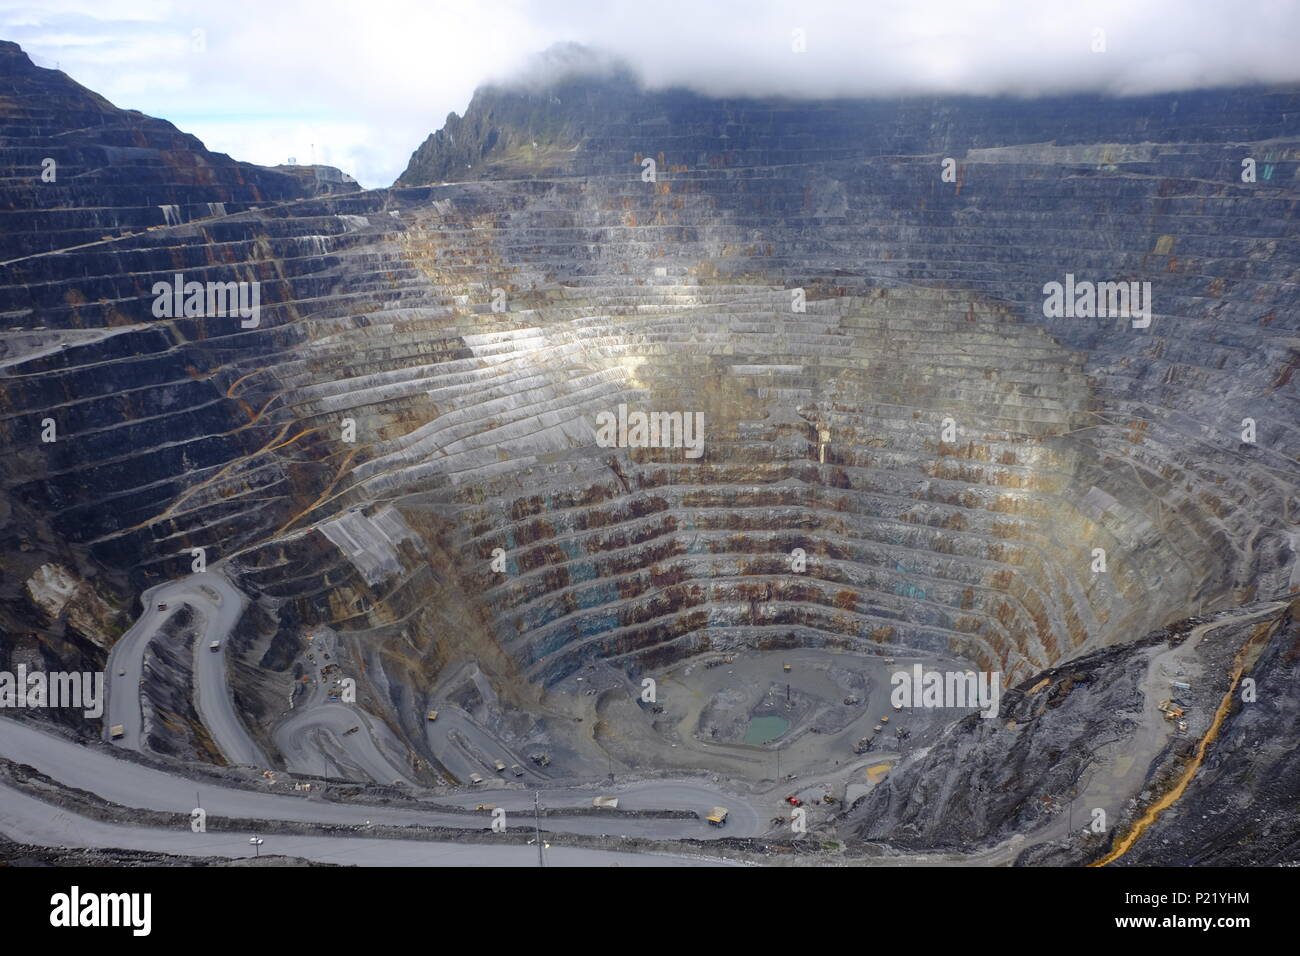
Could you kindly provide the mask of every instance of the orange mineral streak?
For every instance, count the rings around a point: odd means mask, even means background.
[[[269,443],[251,454],[234,459],[210,477],[188,489],[160,514],[127,530],[134,531],[172,516],[177,513],[183,504],[197,493],[228,476],[235,469],[246,464],[259,456],[293,443],[303,436],[319,430],[319,428],[307,428],[283,441],[277,441],[290,428],[292,423],[285,423]]]
[[[1194,758],[1184,771],[1175,786],[1148,808],[1143,815],[1115,845],[1109,854],[1088,866],[1097,867],[1105,866],[1123,856],[1140,838],[1146,829],[1155,822],[1162,813],[1180,799],[1197,772],[1211,743],[1216,739],[1222,724],[1232,704],[1234,694],[1246,667],[1246,661],[1249,651],[1270,635],[1278,627],[1278,622],[1266,622],[1257,628],[1255,633],[1239,652],[1235,660],[1231,683],[1215,713],[1214,718],[1205,736],[1201,739]]]

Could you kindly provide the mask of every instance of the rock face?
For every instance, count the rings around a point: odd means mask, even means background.
[[[1166,638],[1159,632],[1142,640],[1091,654],[1035,677],[1003,698],[999,716],[988,720],[976,715],[965,717],[932,746],[903,762],[848,813],[848,825],[856,836],[914,850],[957,849],[989,844],[1038,828],[1059,815],[1078,785],[1100,742],[1120,741],[1131,735],[1142,708],[1143,651]],[[1080,813],[1080,827],[1089,822],[1086,814]]]
[[[681,89],[644,93],[630,74],[615,68],[595,80],[579,72],[561,73],[544,88],[493,84],[477,90],[463,118],[455,113],[415,151],[397,186],[505,178],[505,169],[520,177],[564,171],[575,174],[628,173],[627,148],[652,157],[662,152],[669,164],[688,166],[696,180],[703,169],[746,169],[843,161],[854,163],[876,158],[962,157],[969,151],[1013,149],[1000,157],[1010,163],[1018,156],[1039,163],[1070,162],[1093,168],[1151,162],[1163,152],[1157,144],[1216,147],[1295,137],[1294,90],[1233,90],[1122,98],[1097,95],[1056,96],[1031,99],[964,97],[816,101],[713,99]],[[1200,150],[1200,161],[1183,167],[1182,174],[1212,171],[1220,183],[1240,182],[1240,165],[1214,150]],[[1257,159],[1284,160],[1295,156],[1265,149]],[[805,167],[771,175],[807,175]],[[1275,185],[1292,184],[1289,169]],[[967,189],[978,188],[974,177],[966,177]]]
[[[129,592],[190,572],[192,547],[221,562],[268,617],[249,666],[288,641],[276,618],[351,634],[374,703],[422,750],[417,688],[460,659],[477,659],[505,694],[551,684],[598,658],[637,674],[709,649],[814,645],[929,649],[1002,673],[1007,684],[1183,618],[1295,591],[1300,428],[1296,210],[1300,147],[1300,91],[1286,89],[1204,92],[1132,99],[950,100],[799,103],[645,93],[620,74],[527,90],[490,88],[418,149],[394,189],[321,193],[308,177],[234,163],[160,121],[119,110],[6,45],[0,49],[4,127],[2,322],[0,372],[5,554],[26,537],[34,564],[71,560]],[[180,272],[188,282],[259,282],[261,316],[157,316],[153,287]],[[1045,284],[1084,281],[1150,283],[1151,317],[1046,317]],[[703,447],[604,447],[598,427],[619,410],[703,416]],[[58,160],[57,183],[40,179],[45,156]],[[1243,159],[1257,162],[1257,181],[1242,182]]]
[[[1295,864],[1300,858],[1300,813],[1294,797],[1300,790],[1300,754],[1294,744],[1300,731],[1300,706],[1293,691],[1300,676],[1300,606],[1293,602],[1270,640],[1253,654],[1248,672],[1255,685],[1253,693],[1237,692],[1214,741],[1207,749],[1200,769],[1178,801],[1161,815],[1118,862],[1122,865],[1233,866]]]
[[[209,152],[196,137],[180,132],[171,123],[119,108],[56,71],[35,68],[16,43],[0,40],[0,88],[5,166],[23,174],[5,184],[0,235],[0,260],[132,234],[157,226],[168,226],[223,215],[260,204],[313,194],[294,176],[235,161],[228,156]]]
[[[194,643],[201,626],[194,608],[184,604],[164,623],[161,639],[152,642],[145,652],[145,686],[143,714],[148,749],[153,752],[218,763],[223,762],[220,751],[211,740],[197,712],[193,676]]]

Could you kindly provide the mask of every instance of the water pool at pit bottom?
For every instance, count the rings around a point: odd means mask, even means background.
[[[780,716],[753,717],[742,743],[750,745],[763,745],[776,739],[786,732],[790,725],[789,721]]]

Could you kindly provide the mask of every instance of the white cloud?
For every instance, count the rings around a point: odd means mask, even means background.
[[[913,0],[761,2],[754,0],[478,0],[315,2],[224,0],[219,4],[181,0],[9,0],[0,14],[6,38],[18,41],[40,64],[59,67],[117,104],[171,120],[219,150],[250,161],[275,162],[290,157],[332,159],[367,186],[388,185],[404,167],[412,150],[454,110],[462,113],[478,83],[517,70],[530,55],[559,41],[577,41],[624,56],[652,86],[683,84],[705,92],[732,95],[895,95],[913,92],[1036,94],[1081,89],[1129,93],[1243,82],[1300,82],[1300,13],[1294,0],[1260,0],[1247,6],[1204,0],[1096,0],[1087,4],[1065,0]],[[793,29],[806,30],[807,53],[791,51]],[[1091,52],[1092,30],[1105,29],[1107,52]],[[204,52],[194,49],[195,29],[203,30]]]

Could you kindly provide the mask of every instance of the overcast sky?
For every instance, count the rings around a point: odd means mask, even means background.
[[[536,53],[556,42],[575,41],[624,57],[650,86],[680,84],[719,94],[870,95],[928,92],[1031,94],[1086,89],[1123,94],[1253,82],[1300,82],[1300,0],[1074,0],[862,0],[779,2],[731,0],[309,0],[0,0],[0,37],[19,42],[39,65],[59,68],[120,106],[163,117],[218,150],[251,162],[317,161],[341,167],[367,186],[389,185],[404,168],[412,150],[453,111],[463,112],[477,84],[511,74]]]

